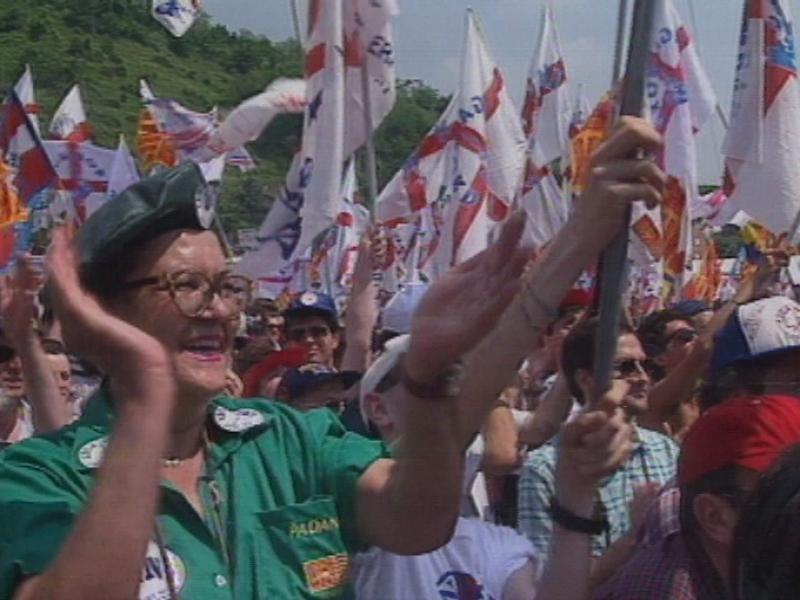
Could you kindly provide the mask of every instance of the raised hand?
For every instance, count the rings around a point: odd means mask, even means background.
[[[169,380],[171,372],[170,362],[163,346],[154,338],[108,312],[95,297],[84,290],[80,283],[76,255],[66,228],[60,227],[53,230],[52,243],[47,260],[49,280],[52,287],[54,308],[60,320],[65,341],[70,350],[87,359],[119,383],[136,385],[142,377],[153,377]]]
[[[633,117],[622,117],[608,139],[598,148],[591,160],[591,166],[587,188],[577,201],[575,217],[581,228],[581,236],[597,251],[604,249],[622,227],[627,208],[633,201],[644,201],[650,209],[659,203],[667,180],[666,176],[653,160],[630,158],[642,152],[651,155],[658,153],[663,145],[662,138],[647,121]]]
[[[471,259],[453,268],[430,287],[414,313],[411,329],[411,347],[404,366],[413,379],[424,382],[431,381],[471,350],[490,332],[521,287],[521,277],[532,250],[518,247],[526,223],[524,214],[519,212],[511,216],[503,227],[499,241]]]
[[[15,274],[11,277],[0,278],[0,314],[2,314],[5,330],[13,344],[18,346],[35,337],[34,320],[37,311],[36,306],[36,297],[44,282],[43,276],[33,268],[30,257],[24,256],[18,262]]]

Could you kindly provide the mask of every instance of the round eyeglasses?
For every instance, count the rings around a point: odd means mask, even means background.
[[[193,271],[180,271],[172,273],[168,273],[127,282],[120,287],[123,291],[149,286],[168,291],[175,305],[183,315],[191,318],[199,316],[211,306],[215,295],[219,295],[220,299],[233,311],[232,318],[238,318],[238,312],[251,300],[253,284],[251,280],[244,276],[227,273],[222,273],[213,279],[204,273]]]

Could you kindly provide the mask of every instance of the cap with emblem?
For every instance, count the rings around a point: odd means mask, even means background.
[[[290,319],[300,317],[307,315],[319,315],[329,321],[334,329],[338,328],[338,313],[334,299],[330,296],[321,292],[311,291],[304,291],[295,297],[283,314],[285,319]]]
[[[209,189],[199,168],[194,163],[186,162],[175,168],[164,170],[129,187],[118,196],[100,207],[80,229],[76,239],[81,273],[84,283],[91,289],[96,289],[103,278],[118,268],[120,259],[143,243],[169,231],[181,229],[203,230],[210,226],[213,215],[213,191]]]
[[[785,297],[771,297],[740,306],[716,337],[711,366],[713,372],[718,373],[733,364],[773,355],[800,348],[800,304]]]
[[[340,383],[343,389],[348,389],[361,379],[361,374],[354,371],[337,371],[323,365],[314,363],[309,363],[298,368],[287,370],[283,376],[280,387],[286,390],[290,401],[295,400],[326,384],[335,382]]]

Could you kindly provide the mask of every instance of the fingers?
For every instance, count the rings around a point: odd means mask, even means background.
[[[653,161],[644,159],[619,159],[621,160],[608,161],[594,167],[591,171],[592,180],[607,180],[632,183],[647,183],[655,188],[662,193],[667,183],[667,176]]]
[[[625,399],[630,389],[630,384],[623,380],[619,379],[612,379],[611,388],[600,397],[595,404],[596,409],[604,412],[609,415],[613,415],[616,411],[624,406]]]
[[[599,165],[605,162],[629,158],[639,151],[644,151],[648,153],[657,153],[663,148],[663,137],[644,119],[626,116],[620,118],[610,136],[597,150],[592,158],[592,165]]]

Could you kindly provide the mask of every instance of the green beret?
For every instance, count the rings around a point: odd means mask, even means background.
[[[169,231],[181,229],[208,229],[213,218],[213,192],[207,185],[199,168],[193,162],[186,162],[174,168],[161,171],[132,185],[95,211],[79,231],[76,240],[80,266],[83,273],[87,275],[113,266],[116,261],[141,244]]]

